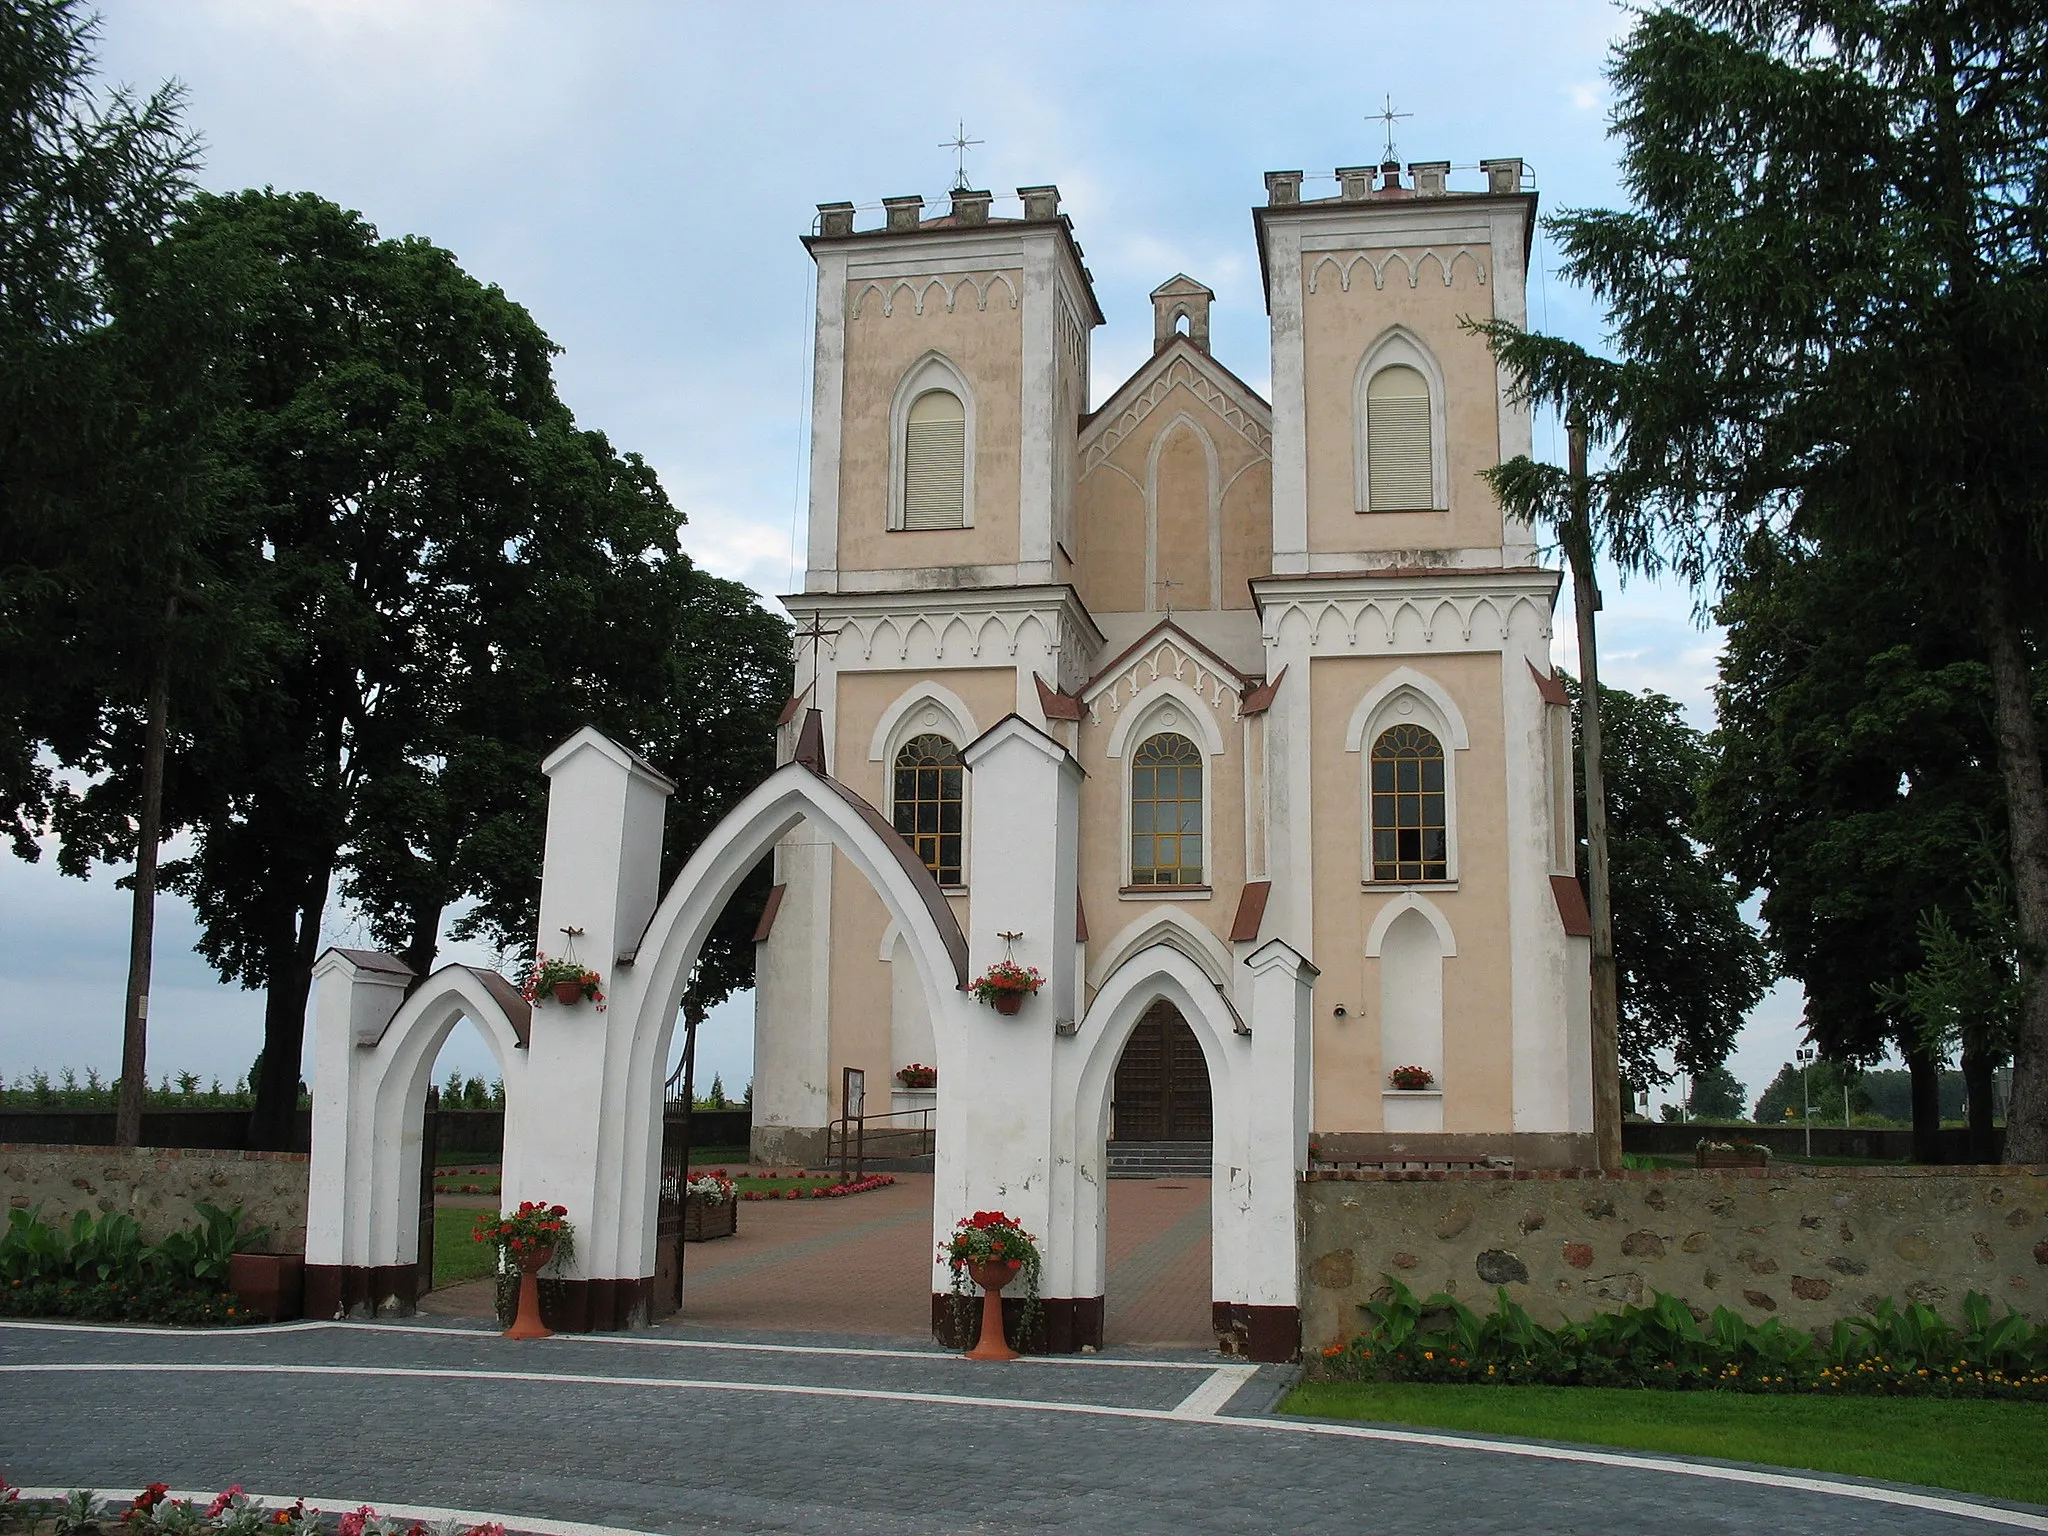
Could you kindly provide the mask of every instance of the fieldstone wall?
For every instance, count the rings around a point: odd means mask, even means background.
[[[1889,1167],[1645,1172],[1317,1172],[1301,1184],[1303,1347],[1317,1350],[1354,1335],[1365,1321],[1358,1308],[1394,1275],[1419,1295],[1443,1291],[1484,1313],[1500,1285],[1545,1325],[1648,1301],[1655,1290],[1680,1296],[1701,1310],[1727,1305],[1754,1322],[1774,1315],[1809,1330],[1876,1305],[1881,1297],[1922,1301],[1954,1319],[1966,1291],[1977,1290],[2037,1321],[2048,1321],[2048,1167]]]
[[[245,1220],[269,1228],[261,1251],[294,1254],[304,1253],[309,1160],[305,1154],[245,1151],[0,1144],[0,1199],[9,1210],[40,1206],[45,1221],[68,1223],[78,1210],[128,1212],[141,1224],[145,1241],[157,1241],[170,1231],[196,1223],[193,1201],[202,1200],[225,1209],[241,1206]]]

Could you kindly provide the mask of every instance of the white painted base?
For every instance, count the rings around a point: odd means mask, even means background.
[[[1442,1090],[1390,1090],[1383,1091],[1382,1102],[1383,1125],[1386,1132],[1426,1133],[1441,1132],[1443,1128]]]
[[[899,1124],[915,1128],[917,1122],[907,1118],[908,1112],[935,1109],[937,1101],[937,1092],[936,1088],[914,1089],[897,1086],[891,1092],[891,1110],[906,1116]]]

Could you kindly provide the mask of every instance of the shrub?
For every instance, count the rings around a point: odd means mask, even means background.
[[[1725,1306],[1703,1316],[1677,1297],[1654,1292],[1652,1303],[1546,1329],[1501,1288],[1493,1312],[1483,1317],[1445,1293],[1419,1299],[1398,1280],[1387,1276],[1383,1293],[1363,1306],[1370,1326],[1347,1343],[1325,1350],[1315,1367],[1327,1378],[1419,1382],[1645,1387],[1686,1390],[1959,1396],[2048,1401],[2048,1327],[2034,1327],[2012,1309],[1994,1320],[1988,1299],[1973,1291],[1964,1300],[1962,1327],[1952,1326],[1924,1304],[1882,1301],[1870,1314],[1843,1319],[1824,1334],[1810,1334],[1774,1318],[1754,1325]]]
[[[226,1211],[205,1202],[194,1202],[200,1224],[169,1233],[159,1244],[144,1244],[137,1221],[124,1213],[76,1213],[67,1229],[42,1220],[39,1207],[10,1210],[0,1234],[0,1315],[73,1317],[90,1320],[188,1324],[218,1324],[251,1321],[226,1286],[232,1254],[261,1240],[266,1229],[244,1227],[240,1207]]]

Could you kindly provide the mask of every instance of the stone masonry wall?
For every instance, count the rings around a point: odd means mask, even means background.
[[[128,1212],[140,1222],[145,1241],[157,1241],[172,1230],[197,1223],[193,1201],[201,1199],[226,1210],[241,1205],[245,1220],[270,1229],[260,1248],[266,1252],[299,1254],[304,1252],[309,1160],[305,1154],[241,1151],[0,1144],[0,1199],[9,1210],[40,1206],[43,1220],[67,1224],[78,1210]]]
[[[1483,1314],[1500,1286],[1545,1325],[1648,1301],[1653,1291],[1670,1292],[1707,1311],[1725,1304],[1755,1322],[1774,1315],[1810,1330],[1876,1305],[1879,1299],[1920,1300],[1954,1320],[1965,1292],[1975,1289],[2037,1321],[2048,1321],[2048,1167],[1820,1168],[1715,1171],[1661,1170],[1617,1174],[1484,1170],[1468,1172],[1319,1172],[1301,1184],[1303,1347],[1317,1350],[1356,1334],[1365,1321],[1358,1307],[1394,1275],[1420,1296],[1443,1290]]]

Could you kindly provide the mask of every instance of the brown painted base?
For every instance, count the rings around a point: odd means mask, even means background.
[[[1212,1322],[1220,1351],[1258,1362],[1290,1362],[1299,1358],[1301,1330],[1299,1308],[1218,1301],[1212,1302]]]
[[[1319,1132],[1312,1136],[1318,1165],[1357,1163],[1483,1163],[1492,1158],[1508,1159],[1516,1169],[1553,1169],[1598,1167],[1597,1146],[1591,1133],[1457,1133]]]
[[[390,1266],[306,1265],[304,1271],[304,1315],[313,1320],[363,1319],[413,1315],[418,1297],[418,1265],[410,1263]]]
[[[236,1253],[230,1258],[230,1287],[243,1307],[278,1322],[297,1320],[301,1315],[304,1290],[304,1264],[301,1256],[245,1253]]]
[[[1006,1334],[1023,1354],[1073,1354],[1086,1347],[1101,1348],[1103,1343],[1104,1298],[1041,1298],[1039,1325],[1028,1338],[1020,1336],[1024,1306],[1022,1297],[1004,1296],[1003,1301]],[[971,1293],[960,1299],[949,1292],[935,1292],[932,1297],[933,1338],[947,1349],[964,1350],[975,1342],[981,1314],[981,1299]]]

